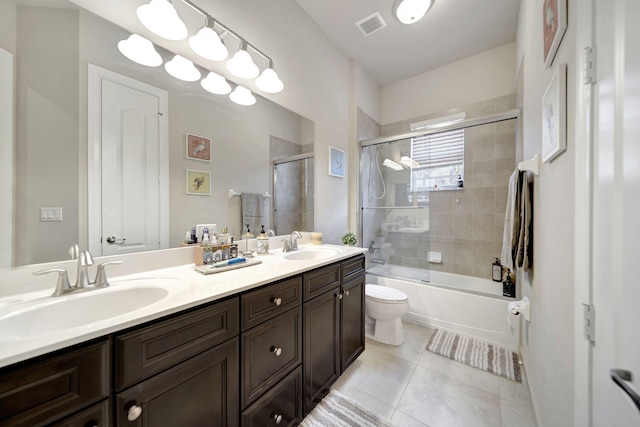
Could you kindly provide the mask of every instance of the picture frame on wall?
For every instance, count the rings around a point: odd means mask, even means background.
[[[186,169],[186,194],[191,195],[211,195],[211,172],[190,169]]]
[[[544,60],[545,68],[550,68],[555,57],[567,28],[567,0],[544,0],[543,5],[543,36]]]
[[[186,133],[185,143],[186,145],[186,158],[189,159],[207,162],[211,162],[211,144],[212,142],[210,138],[205,137],[189,133]]]
[[[551,80],[542,98],[542,161],[547,164],[561,153],[566,150],[566,86],[567,64],[560,64],[555,71]]]
[[[330,146],[329,149],[329,176],[339,177],[343,178],[345,175],[345,164],[346,160],[344,151]]]

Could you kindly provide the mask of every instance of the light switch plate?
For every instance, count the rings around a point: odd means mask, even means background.
[[[61,207],[40,207],[40,222],[62,222],[63,218],[63,212]]]

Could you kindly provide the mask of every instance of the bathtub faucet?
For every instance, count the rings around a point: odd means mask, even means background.
[[[374,259],[372,257],[370,261],[373,263],[384,265],[385,263],[385,261],[381,259]]]

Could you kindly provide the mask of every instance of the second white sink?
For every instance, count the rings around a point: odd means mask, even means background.
[[[340,251],[338,249],[330,248],[325,248],[315,247],[311,248],[307,247],[308,248],[301,248],[300,250],[288,253],[284,255],[284,258],[288,260],[299,261],[313,260],[317,260],[326,259],[338,255]]]

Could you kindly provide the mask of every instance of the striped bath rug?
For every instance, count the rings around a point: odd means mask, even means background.
[[[362,407],[336,390],[332,390],[318,404],[302,421],[298,426],[302,427],[394,427],[389,421]]]
[[[427,346],[427,350],[437,354],[504,377],[517,382],[521,382],[521,374],[518,354],[508,349],[461,335],[437,329],[436,329]]]

